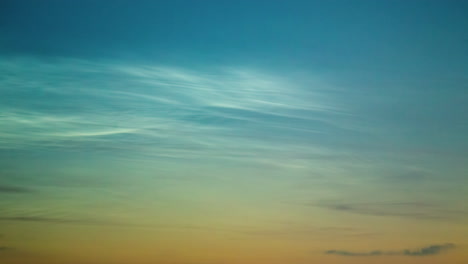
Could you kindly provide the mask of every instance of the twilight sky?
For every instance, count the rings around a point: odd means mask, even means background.
[[[338,264],[465,264],[468,260],[468,2],[420,0],[226,1],[34,0],[2,0],[0,10],[0,263],[9,264]]]

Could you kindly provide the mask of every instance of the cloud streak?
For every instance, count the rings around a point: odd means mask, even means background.
[[[25,188],[16,186],[0,185],[0,193],[28,193],[32,192],[32,190]]]
[[[436,255],[448,250],[455,248],[455,245],[451,243],[447,243],[441,244],[432,245],[418,249],[406,249],[398,251],[391,251],[375,250],[367,252],[360,252],[340,250],[328,250],[324,253],[330,255],[349,256],[361,256],[365,257],[376,256],[382,256],[386,255],[389,256],[393,255],[408,256],[425,256]]]
[[[447,209],[435,204],[416,202],[379,202],[357,203],[327,202],[318,204],[315,206],[326,208],[331,210],[373,216],[383,216],[398,217],[420,219],[453,219],[467,216],[468,212]]]
[[[0,252],[11,250],[14,249],[12,247],[4,246],[0,246]]]
[[[94,225],[112,225],[113,223],[102,221],[90,219],[81,219],[59,218],[50,217],[34,216],[6,216],[4,217],[0,217],[0,221],[7,221],[30,222],[47,223],[62,224],[73,224]]]

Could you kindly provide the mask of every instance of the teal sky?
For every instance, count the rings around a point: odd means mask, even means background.
[[[8,264],[39,263],[115,264],[120,263],[298,263],[466,263],[468,240],[468,165],[468,5],[462,1],[117,1],[1,1],[0,15],[0,262]]]

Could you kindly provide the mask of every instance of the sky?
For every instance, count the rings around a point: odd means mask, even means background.
[[[256,1],[181,1],[2,0],[0,6],[0,262],[6,264],[315,264],[460,264],[468,262],[468,3],[463,1],[404,0]]]

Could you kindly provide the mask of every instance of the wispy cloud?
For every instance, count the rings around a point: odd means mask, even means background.
[[[325,82],[317,80],[314,87],[305,87],[301,82],[245,68],[223,68],[196,72],[173,67],[135,66],[113,63],[97,63],[75,60],[61,60],[51,63],[30,59],[4,60],[0,66],[6,72],[0,82],[1,107],[0,122],[0,149],[37,148],[62,148],[77,150],[91,147],[132,152],[147,156],[156,156],[168,158],[220,158],[289,166],[301,168],[304,158],[315,155],[344,155],[338,151],[325,147],[316,137],[328,136],[343,130],[353,129],[339,121],[339,117],[349,117],[351,113],[335,102],[325,91],[329,86]],[[304,140],[312,141],[305,145]]]
[[[390,251],[376,250],[365,252],[360,252],[340,250],[331,250],[325,251],[325,254],[345,256],[374,256],[391,255],[414,256],[427,256],[440,254],[444,251],[455,248],[455,245],[451,243],[444,244],[440,244],[432,245],[418,249],[407,249],[396,251]]]

